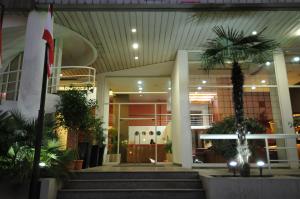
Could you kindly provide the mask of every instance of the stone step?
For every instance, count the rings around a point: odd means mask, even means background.
[[[201,180],[197,179],[105,179],[103,180],[71,180],[66,182],[64,186],[64,189],[197,189],[202,188]]]
[[[167,199],[205,199],[205,194],[203,189],[65,189],[59,191],[58,194],[57,199],[114,199],[135,199],[133,198],[142,199],[152,199],[156,198]]]
[[[151,172],[145,171],[147,172],[76,172],[72,173],[73,175],[72,179],[82,179],[80,180],[89,179],[89,180],[96,179],[198,179],[199,177],[198,172],[190,172],[186,171],[178,172],[165,172],[159,171],[155,172]]]

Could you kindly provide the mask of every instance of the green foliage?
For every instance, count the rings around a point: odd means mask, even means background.
[[[58,104],[57,109],[59,125],[65,126],[66,128],[70,129],[74,132],[78,132],[80,130],[85,130],[88,128],[89,118],[90,112],[95,103],[94,101],[87,101],[86,97],[86,93],[87,92],[74,89],[72,89],[61,93],[60,103]]]
[[[99,144],[99,146],[104,146],[105,137],[104,132],[103,126],[102,128],[103,122],[101,120],[94,117],[91,117],[90,119],[89,128],[90,126],[89,131],[93,136],[94,134],[95,141],[96,139],[97,144]]]
[[[19,183],[27,180],[31,177],[32,166],[34,155],[35,129],[36,120],[27,120],[18,112],[0,112],[0,125],[1,129],[0,134],[0,146],[1,150],[0,157],[0,177],[16,183]],[[57,140],[57,136],[53,131],[55,122],[53,120],[53,116],[46,115],[45,119],[43,137],[43,143],[41,151],[41,162],[45,162],[47,166],[43,170],[42,174],[47,176],[56,177],[65,177],[68,175],[66,166],[70,161],[74,159],[74,153],[70,151],[64,151],[59,149],[59,144]]]
[[[236,149],[236,145],[237,145],[235,140],[212,140],[212,149],[217,153],[223,156],[227,160],[231,159],[235,157],[237,152]],[[212,127],[208,129],[207,134],[236,134],[236,130],[237,130],[235,123],[235,118],[233,117],[228,117],[221,121],[213,124]],[[243,124],[246,128],[251,134],[255,134],[264,133],[265,129],[259,122],[254,119],[245,119],[243,123]],[[253,155],[255,156],[255,152],[258,147],[263,146],[263,143],[256,141],[249,141],[250,149],[251,150]]]
[[[248,61],[254,63],[263,63],[268,60],[272,55],[272,51],[279,45],[273,40],[267,39],[262,35],[265,29],[259,32],[255,35],[245,35],[243,31],[236,30],[228,27],[226,31],[223,26],[215,26],[212,31],[216,34],[216,38],[208,41],[206,45],[206,49],[201,58],[203,62],[204,67],[208,70],[219,64],[224,65],[226,61],[233,62],[237,62],[237,63],[242,61],[246,62]]]
[[[165,148],[166,153],[171,153],[172,155],[172,140],[171,142],[170,140],[166,143]]]

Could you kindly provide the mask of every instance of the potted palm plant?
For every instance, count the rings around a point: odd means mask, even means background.
[[[217,26],[213,28],[213,32],[216,34],[216,38],[208,41],[206,46],[206,50],[202,53],[201,58],[204,68],[208,70],[212,69],[217,65],[225,65],[225,63],[231,63],[231,79],[233,87],[232,93],[234,106],[235,122],[235,128],[238,135],[237,146],[237,160],[239,163],[241,175],[245,176],[249,176],[250,174],[249,158],[251,154],[247,144],[246,135],[248,131],[244,122],[243,95],[244,75],[241,67],[241,63],[249,62],[254,63],[265,63],[271,56],[273,51],[278,45],[274,40],[266,39],[263,35],[263,31],[259,32],[255,35],[245,35],[243,31],[240,31],[230,28],[226,30],[221,26]]]

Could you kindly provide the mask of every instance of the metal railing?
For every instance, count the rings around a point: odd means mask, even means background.
[[[299,163],[299,161],[298,157],[299,156],[286,159],[272,159],[270,155],[270,151],[275,150],[278,154],[278,151],[283,150],[287,154],[289,149],[290,150],[298,150],[297,146],[272,146],[274,147],[269,146],[269,141],[273,141],[276,140],[277,145],[279,140],[280,141],[284,141],[285,144],[292,140],[299,139],[300,135],[296,134],[250,134],[245,137],[249,140],[260,140],[264,141],[264,148],[266,156],[266,165],[269,169],[271,171],[272,166],[278,166],[289,167],[289,163]],[[201,136],[200,134],[200,139],[205,141],[212,140],[237,140],[239,135],[235,134],[202,134]],[[212,165],[214,165],[210,163],[204,163],[203,166]],[[202,166],[198,164],[197,164],[197,166]]]
[[[65,90],[69,88],[70,87],[79,87],[83,88],[90,87],[95,87],[96,83],[96,69],[91,67],[85,66],[65,66],[61,67],[52,67],[52,71],[56,71],[59,70],[59,72],[56,72],[56,75],[52,75],[49,79],[48,81],[51,82],[48,86],[48,88],[53,92],[49,92],[51,93],[56,92],[56,90]]]
[[[211,125],[213,122],[213,115],[211,114],[190,114],[191,128],[192,129],[205,129],[211,127]]]
[[[52,67],[52,74],[48,81],[48,93],[58,93],[56,91],[69,89],[69,87],[84,88],[91,88],[95,87],[96,77],[96,69],[91,67],[83,66],[66,66],[62,67]],[[22,70],[11,70],[13,71],[8,71],[0,73],[0,104],[6,101],[17,101],[18,99],[19,88],[22,72]]]

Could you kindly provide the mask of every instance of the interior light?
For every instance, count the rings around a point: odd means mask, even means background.
[[[141,89],[139,92],[140,93],[142,93]]]
[[[63,77],[63,74],[61,72],[60,77]]]
[[[135,56],[134,59],[137,60],[140,58],[137,56]]]
[[[252,86],[251,89],[254,90],[256,89],[256,86]]]
[[[272,63],[268,61],[264,64],[267,66],[270,66],[271,64]]]
[[[141,91],[144,89],[141,87],[138,88],[140,92]]]
[[[109,91],[109,96],[113,96],[113,92],[111,88]]]
[[[140,84],[144,83],[140,80],[136,83]]]
[[[296,32],[296,36],[300,36],[300,30],[299,28]]]
[[[143,141],[145,142],[146,140],[144,137]]]
[[[264,84],[266,83],[266,80],[261,80],[261,83]]]
[[[255,31],[252,31],[252,35],[257,35],[257,31],[253,30]]]
[[[197,89],[200,90],[203,88],[199,86]]]
[[[136,33],[137,29],[136,31],[136,28],[132,28],[131,31],[132,33]]]
[[[138,49],[139,48],[139,44],[137,43],[133,43],[132,47],[134,48],[132,49]]]
[[[205,80],[203,80],[202,83],[205,84],[208,82]]]
[[[293,60],[295,62],[299,62],[300,61],[300,57],[296,56],[298,57],[294,57]]]
[[[169,87],[168,90],[171,90],[171,87]]]

